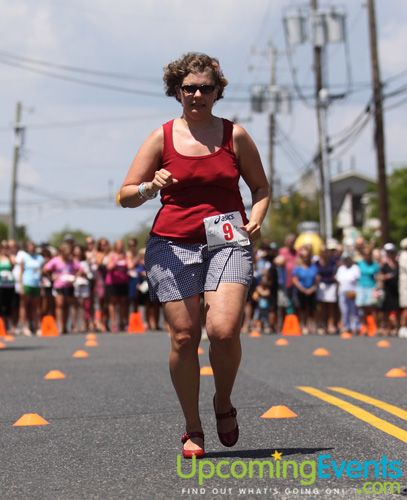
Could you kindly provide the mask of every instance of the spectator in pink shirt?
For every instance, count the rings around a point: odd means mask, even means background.
[[[123,242],[122,240],[118,240],[114,243],[112,251],[108,255],[107,264],[106,268],[107,272],[105,280],[106,289],[106,293],[108,300],[108,305],[109,323],[110,331],[115,333],[119,331],[123,331],[128,318],[128,285],[129,277],[128,273],[129,265],[129,260],[126,254]],[[119,314],[117,318],[117,308]]]
[[[74,260],[72,250],[72,245],[64,241],[59,248],[59,254],[53,258],[45,265],[44,270],[46,273],[50,273],[53,283],[53,294],[55,298],[56,319],[58,330],[63,333],[67,333],[67,325],[69,316],[70,308],[74,300],[74,283],[77,273],[81,270],[79,262]]]
[[[297,252],[294,246],[297,237],[293,234],[288,234],[285,239],[285,246],[279,249],[279,255],[285,258],[286,289],[287,297],[292,301],[293,288],[294,288],[292,276],[293,276],[293,270],[296,265],[297,259]]]

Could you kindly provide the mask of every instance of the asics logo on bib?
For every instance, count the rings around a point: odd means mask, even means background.
[[[223,222],[232,220],[234,219],[234,215],[232,214],[227,214],[220,216],[220,215],[214,220],[214,224],[218,224],[219,222]]]

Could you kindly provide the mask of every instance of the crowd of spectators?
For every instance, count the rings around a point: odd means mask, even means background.
[[[407,237],[401,241],[399,250],[393,243],[387,243],[381,248],[366,241],[360,236],[353,245],[345,247],[335,240],[330,240],[314,255],[311,245],[304,245],[297,248],[295,235],[287,235],[284,246],[280,248],[274,243],[260,245],[256,253],[255,278],[249,296],[243,329],[247,331],[251,328],[261,329],[265,333],[272,333],[281,331],[285,315],[289,312],[298,316],[303,334],[335,334],[346,331],[355,334],[365,334],[367,318],[371,318],[379,335],[407,337]]]
[[[255,251],[255,272],[246,307],[242,332],[248,332],[254,328],[265,334],[280,333],[286,314],[292,313],[298,316],[303,334],[336,334],[343,331],[364,334],[367,316],[373,318],[379,334],[386,336],[397,335],[407,337],[407,237],[400,242],[399,249],[392,243],[386,243],[382,249],[360,238],[350,247],[344,247],[333,239],[315,255],[310,244],[296,248],[296,235],[287,235],[284,245],[280,249],[276,243],[261,242]],[[84,246],[79,245],[68,235],[57,249],[45,244],[37,246],[29,240],[20,247],[13,240],[2,241],[0,247],[0,314],[9,333],[26,335],[39,334],[41,318],[46,315],[54,315],[59,332],[112,332],[125,331],[130,313],[142,308],[147,329],[156,330],[164,325],[159,304],[150,301],[144,263],[144,248],[139,248],[136,238],[130,238],[125,245],[121,239],[112,244],[104,237],[96,241],[89,235]]]
[[[79,245],[68,235],[57,249],[44,244],[38,247],[31,241],[26,241],[20,249],[15,241],[2,241],[0,247],[0,314],[9,333],[27,335],[40,334],[40,321],[43,316],[50,315],[55,317],[58,331],[62,333],[95,331],[102,332],[116,332],[125,330],[130,312],[138,310],[139,306],[144,306],[145,320],[149,329],[158,329],[159,306],[150,302],[144,264],[144,248],[139,249],[137,239],[128,239],[126,249],[122,240],[115,241],[112,245],[105,237],[95,241],[92,237],[88,237],[84,246]]]

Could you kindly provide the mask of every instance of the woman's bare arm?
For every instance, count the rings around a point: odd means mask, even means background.
[[[139,186],[142,182],[146,183],[146,194],[150,196],[178,180],[172,178],[171,173],[164,169],[160,169],[163,147],[163,129],[160,127],[151,133],[139,150],[130,167],[119,193],[120,199],[120,205],[123,207],[136,207],[142,205],[146,200],[139,195]]]
[[[252,207],[249,222],[243,228],[248,232],[251,239],[257,239],[260,235],[260,231],[261,225],[266,215],[270,200],[270,188],[256,145],[244,128],[238,125],[234,125],[233,132],[233,139],[235,152],[239,162],[242,177],[248,186],[252,194]]]

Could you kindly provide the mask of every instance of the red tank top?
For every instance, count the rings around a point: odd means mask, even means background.
[[[175,150],[173,142],[173,119],[163,125],[164,137],[164,145],[162,159],[162,167],[169,171],[179,182],[161,190],[161,200],[162,206],[155,218],[150,234],[189,243],[202,243],[206,241],[203,218],[233,211],[240,211],[244,224],[248,222],[238,184],[240,176],[238,161],[234,152],[232,139],[233,123],[223,118],[223,138],[221,148],[214,153],[201,156],[187,156],[179,153]]]

